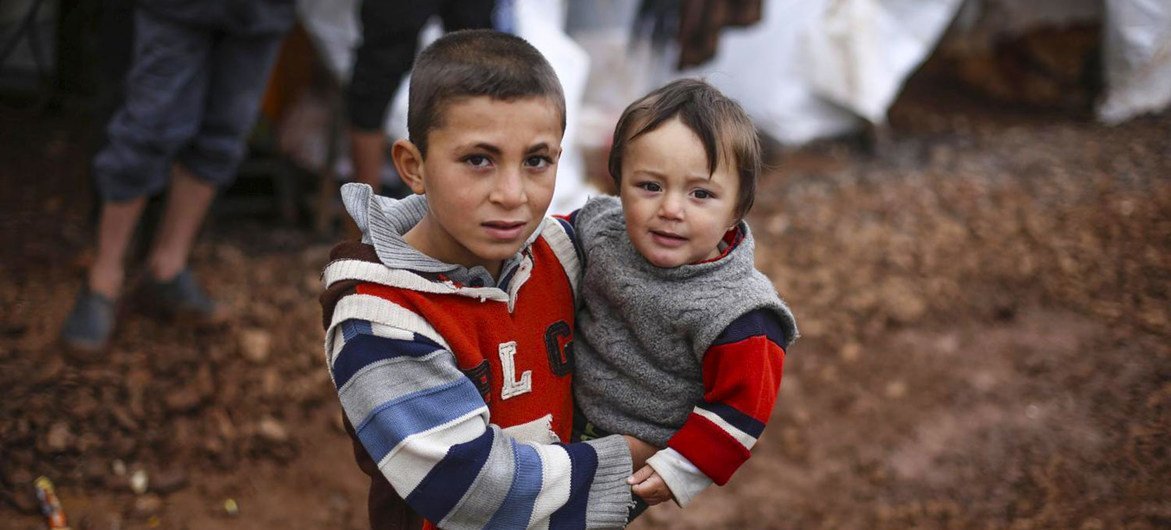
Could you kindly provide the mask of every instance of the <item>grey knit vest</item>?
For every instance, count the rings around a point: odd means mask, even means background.
[[[631,435],[661,447],[679,429],[703,395],[701,367],[704,353],[732,321],[750,311],[765,308],[776,313],[786,335],[784,347],[798,335],[793,317],[768,278],[754,268],[753,257],[754,242],[746,223],[739,225],[745,237],[731,252],[716,261],[665,269],[650,264],[635,249],[628,238],[620,203],[613,197],[592,198],[578,213],[576,225],[586,263],[574,346],[575,364],[574,388],[576,401],[590,422],[606,431]]]

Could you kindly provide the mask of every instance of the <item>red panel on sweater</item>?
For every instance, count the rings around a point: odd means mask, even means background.
[[[706,352],[703,364],[703,382],[705,390],[705,402],[726,404],[763,423],[767,423],[773,409],[783,374],[784,351],[777,344],[760,334],[737,342],[714,346]]]
[[[732,475],[750,456],[750,452],[734,438],[712,421],[693,413],[689,417],[685,424],[668,442],[668,446],[680,452],[700,470],[717,484],[724,485]]]
[[[492,423],[505,427],[526,423],[552,412],[553,430],[564,441],[568,441],[572,424],[571,374],[560,376],[554,373],[545,335],[560,321],[567,325],[572,337],[574,301],[572,289],[564,271],[552,250],[542,237],[532,244],[533,269],[529,278],[520,289],[514,311],[510,314],[506,303],[450,294],[433,294],[369,283],[359,285],[356,292],[382,297],[422,316],[451,345],[460,370],[471,370],[486,361],[489,367],[489,396],[487,400]],[[499,353],[501,344],[516,341],[515,376],[518,381],[527,370],[532,373],[532,391],[501,400],[504,377]],[[560,335],[552,343],[563,347],[568,340]]]

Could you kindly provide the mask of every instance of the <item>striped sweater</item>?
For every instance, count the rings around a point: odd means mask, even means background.
[[[547,219],[534,238],[504,270],[500,286],[474,287],[445,275],[395,267],[410,260],[398,259],[386,265],[387,256],[407,252],[400,236],[425,213],[425,203],[417,199],[395,202],[372,196],[368,187],[347,186],[342,196],[368,242],[357,249],[339,246],[323,274],[328,296],[322,296],[327,322],[325,354],[345,415],[366,453],[387,481],[412,509],[442,528],[612,528],[624,526],[630,495],[625,479],[632,469],[626,442],[616,436],[585,443],[564,444],[571,426],[572,316],[578,262],[569,224]]]

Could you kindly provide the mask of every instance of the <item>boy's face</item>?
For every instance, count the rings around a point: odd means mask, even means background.
[[[719,254],[718,246],[723,235],[736,224],[735,210],[738,192],[737,173],[723,163],[710,178],[707,156],[699,137],[678,119],[674,118],[628,142],[621,169],[622,173],[620,192],[629,238],[638,252],[654,265],[663,268],[675,267],[712,258]]]
[[[457,100],[443,106],[441,126],[428,132],[428,153],[424,159],[410,142],[396,142],[394,154],[400,173],[414,192],[427,195],[429,214],[405,236],[407,241],[423,253],[442,261],[470,267],[480,265],[497,276],[502,261],[514,255],[540,224],[552,198],[562,135],[560,112],[548,99],[540,97],[506,101],[483,96]]]

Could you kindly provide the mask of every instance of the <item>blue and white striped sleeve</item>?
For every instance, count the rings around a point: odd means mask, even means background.
[[[544,445],[519,441],[489,422],[488,408],[473,382],[459,370],[452,352],[437,340],[409,330],[360,319],[349,319],[332,326],[326,345],[332,375],[343,408],[359,439],[390,483],[412,508],[443,528],[617,528],[624,526],[631,492],[625,481],[632,468],[625,440],[616,436],[582,443]]]

